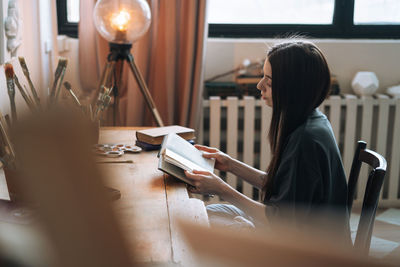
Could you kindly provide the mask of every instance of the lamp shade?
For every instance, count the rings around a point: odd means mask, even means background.
[[[94,23],[98,32],[108,41],[113,43],[130,44],[137,40],[147,32],[151,22],[151,13],[150,8],[146,0],[98,0],[95,6],[93,14]]]

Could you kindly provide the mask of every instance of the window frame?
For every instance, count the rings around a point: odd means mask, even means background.
[[[300,34],[304,34],[309,37],[320,38],[358,39],[400,39],[400,25],[353,25],[354,13],[354,0],[335,0],[334,7],[334,11],[332,24],[327,25],[305,24],[209,24],[208,33],[208,37],[223,38],[268,38],[283,37],[289,33]]]
[[[58,0],[56,1],[57,13],[58,33],[60,35],[66,35],[73,38],[78,38],[78,23],[74,23],[68,22],[67,11],[67,0]]]

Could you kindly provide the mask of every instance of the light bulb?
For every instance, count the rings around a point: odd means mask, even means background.
[[[99,0],[96,4],[93,14],[94,23],[99,33],[108,41],[112,43],[131,44],[145,34],[150,26],[151,18],[151,14],[149,4],[144,0]]]
[[[128,28],[129,23],[131,19],[130,13],[127,10],[123,9],[118,12],[120,13],[114,13],[112,14],[110,19],[111,25],[111,27],[117,30],[124,31],[126,31]]]

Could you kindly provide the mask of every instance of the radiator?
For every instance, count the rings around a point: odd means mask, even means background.
[[[362,140],[367,141],[367,148],[377,151],[387,159],[388,167],[379,205],[383,207],[400,207],[400,191],[399,187],[400,171],[400,99],[394,99],[384,95],[376,95],[372,97],[365,97],[359,98],[353,95],[345,95],[341,96],[330,96],[319,108],[330,120],[342,157],[347,177],[348,178],[357,141]],[[198,135],[198,143],[218,148],[229,155],[261,170],[265,170],[270,160],[270,149],[267,137],[272,111],[263,101],[246,95],[242,100],[232,96],[222,100],[218,97],[211,97],[207,100],[203,100],[202,122]],[[227,181],[230,185],[246,195],[254,199],[260,199],[260,193],[249,184],[229,173],[221,173],[216,173]],[[361,205],[368,175],[368,167],[363,166],[360,175],[354,205]],[[220,202],[217,197],[208,202]]]

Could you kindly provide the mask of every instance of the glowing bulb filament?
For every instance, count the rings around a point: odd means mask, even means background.
[[[120,13],[115,13],[111,15],[111,26],[116,29],[120,31],[126,31],[128,27],[129,23],[131,19],[131,15],[130,14],[127,10],[123,9],[118,12]]]

